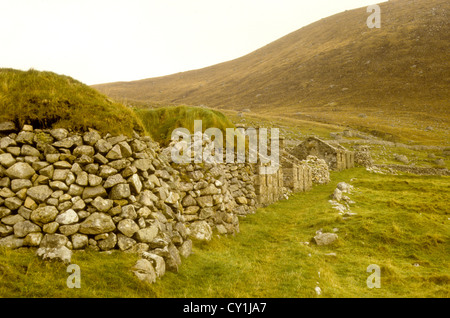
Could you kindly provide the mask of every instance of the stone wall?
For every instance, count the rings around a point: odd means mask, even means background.
[[[233,234],[239,232],[239,216],[254,213],[257,207],[267,205],[281,199],[287,187],[295,191],[307,191],[311,186],[311,169],[294,161],[277,170],[275,174],[263,174],[265,167],[259,163],[219,163],[212,161],[183,164],[173,163],[170,153],[173,145],[163,149],[149,138],[135,134],[132,138],[123,136],[100,135],[95,129],[82,134],[62,129],[42,130],[26,125],[18,132],[13,123],[0,124],[0,245],[12,248],[28,247],[37,248],[36,254],[45,259],[57,258],[70,263],[72,250],[87,249],[98,251],[118,250],[146,255],[155,267],[176,271],[181,263],[181,257],[187,257],[191,253],[192,239],[209,240],[215,232],[219,234]],[[284,175],[291,174],[290,184],[285,184]]]

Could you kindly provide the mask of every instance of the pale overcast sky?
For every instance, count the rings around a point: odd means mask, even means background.
[[[0,66],[25,70],[32,68],[68,75],[89,85],[117,81],[127,81],[159,76],[200,68],[237,58],[253,51],[285,35],[322,18],[347,10],[379,3],[384,0],[165,0],[0,0]]]

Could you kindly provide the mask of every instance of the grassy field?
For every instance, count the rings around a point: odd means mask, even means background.
[[[340,172],[332,173],[332,183],[315,187],[310,192],[295,194],[291,198],[260,209],[254,214],[241,219],[240,233],[234,236],[222,237],[216,236],[208,243],[194,242],[193,255],[184,260],[179,273],[168,273],[152,286],[139,282],[130,271],[138,256],[121,252],[105,253],[75,252],[71,262],[81,267],[81,289],[70,289],[65,286],[68,275],[65,265],[40,261],[28,250],[0,250],[0,297],[7,297],[208,297],[276,297],[287,298],[332,297],[450,297],[450,283],[450,210],[448,203],[450,196],[450,177],[421,177],[410,175],[381,175],[368,173],[362,167]],[[327,200],[339,181],[350,182],[355,188],[350,196],[355,202],[351,209],[356,215],[343,219]],[[309,243],[319,228],[324,232],[336,230],[339,238],[333,245],[321,246]],[[370,274],[366,270],[371,263],[381,267],[381,288],[369,289],[365,283]],[[319,297],[314,289],[319,286],[323,293]],[[337,253],[333,257],[327,253]]]

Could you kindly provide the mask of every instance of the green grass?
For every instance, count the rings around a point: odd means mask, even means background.
[[[118,252],[112,254],[75,252],[72,262],[81,266],[82,288],[77,290],[65,288],[67,276],[66,267],[56,263],[46,263],[36,259],[30,251],[0,250],[0,297],[128,297],[277,297],[286,298],[311,297],[450,297],[449,243],[450,227],[449,219],[450,178],[437,176],[389,175],[370,174],[361,168],[332,173],[332,183],[315,187],[309,192],[296,194],[288,200],[278,202],[242,219],[239,233],[234,236],[216,236],[208,243],[195,242],[192,256],[184,260],[179,273],[168,273],[150,287],[138,281],[129,270],[136,260],[136,256]],[[356,187],[351,197],[356,203],[351,209],[358,214],[345,219],[332,209],[327,199],[339,181],[349,182]],[[317,230],[330,231],[337,227],[339,239],[331,246],[303,245],[311,240]],[[365,271],[371,263],[381,267],[381,289],[369,289],[365,283],[370,274]],[[314,289],[317,285],[321,287],[323,295],[317,296]],[[336,257],[324,255],[331,252],[336,253]]]
[[[144,132],[143,126],[132,110],[121,104],[110,101],[107,97],[90,87],[70,77],[49,72],[42,72],[33,70],[23,71],[1,68],[0,73],[0,121],[14,121],[20,128],[25,124],[31,124],[36,128],[65,128],[77,131],[85,131],[89,128],[93,128],[103,133],[124,134],[131,136],[134,130],[140,133]]]
[[[135,111],[137,115],[142,121],[146,129],[153,138],[155,140],[166,146],[171,140],[171,135],[174,129],[179,128],[186,128],[192,133],[194,133],[194,120],[202,120],[202,133],[208,128],[217,128],[221,130],[225,137],[225,128],[234,128],[233,124],[225,115],[218,111],[205,108],[181,106],[169,107],[160,107],[152,109],[137,108]]]

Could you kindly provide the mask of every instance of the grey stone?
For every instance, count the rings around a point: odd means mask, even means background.
[[[42,206],[44,207],[39,207],[33,211],[32,212],[30,217],[33,222],[39,224],[44,224],[49,223],[55,220],[59,212],[56,207],[52,206]]]
[[[119,249],[123,251],[131,249],[135,244],[136,246],[136,242],[135,240],[124,235],[119,233],[120,234],[117,234],[118,241],[117,246],[118,244]]]
[[[17,210],[23,203],[23,201],[17,197],[9,197],[11,198],[6,198],[4,205],[8,208],[12,210]]]
[[[105,182],[103,186],[106,188],[110,188],[118,184],[125,183],[126,183],[126,181],[122,176],[121,174],[114,174],[116,175],[109,176]]]
[[[32,187],[27,190],[27,195],[35,201],[39,202],[43,202],[48,198],[49,198],[53,191],[51,188],[46,185],[41,185],[33,187]]]
[[[92,234],[96,235],[113,231],[116,227],[112,219],[109,215],[102,213],[96,212],[87,217],[81,224],[79,232],[83,234]]]
[[[119,231],[128,237],[132,237],[138,230],[140,230],[139,226],[132,220],[130,219],[124,219],[118,223],[117,227]]]
[[[151,243],[157,235],[159,230],[156,224],[153,224],[148,227],[143,229],[138,230],[135,234],[135,237],[137,241],[145,243]]]
[[[88,244],[88,236],[83,234],[77,233],[76,233],[72,235],[71,238],[73,249],[81,249],[85,248]]]
[[[14,122],[9,121],[5,121],[0,123],[0,132],[4,133],[14,131],[17,129],[15,124],[14,123]]]
[[[33,147],[29,145],[23,145],[21,149],[21,155],[23,156],[27,156],[38,157],[41,155],[40,151]]]
[[[56,191],[57,190],[68,191],[69,187],[62,181],[52,181],[48,183],[51,189]]]
[[[190,240],[185,240],[181,246],[180,245],[179,251],[180,255],[185,258],[187,258],[192,252],[192,241]]]
[[[111,198],[109,199],[116,200],[125,199],[131,196],[130,186],[127,184],[118,184],[113,187],[112,188],[109,197]]]
[[[90,157],[93,157],[95,153],[94,147],[86,145],[82,145],[77,147],[73,150],[73,155],[77,157],[81,157],[83,155]]]
[[[105,251],[113,249],[116,245],[118,241],[116,234],[111,232],[111,233],[106,234],[108,235],[107,238],[98,241],[98,245],[100,249],[101,250]]]
[[[17,192],[22,189],[32,187],[32,183],[30,180],[26,179],[15,179],[11,181],[11,190],[15,192]]]
[[[164,258],[156,254],[147,252],[143,252],[141,257],[152,263],[153,266],[157,277],[161,277],[164,276],[166,269]]]
[[[190,232],[190,236],[195,239],[203,241],[207,241],[211,240],[212,236],[212,230],[209,224],[205,221],[197,221],[190,224],[189,228]]]
[[[12,165],[16,163],[16,161],[13,156],[9,153],[3,153],[5,154],[0,154],[0,164],[7,168],[11,167]]]
[[[122,159],[123,157],[121,151],[121,147],[118,145],[116,145],[107,153],[106,158],[110,160],[115,160]]]
[[[128,180],[128,182],[131,186],[131,188],[135,194],[140,194],[143,186],[138,174],[133,174]]]
[[[338,239],[338,235],[334,233],[320,233],[315,236],[314,237],[314,241],[315,241],[317,245],[327,245],[331,244]]]
[[[95,130],[91,130],[83,135],[83,141],[87,144],[91,146],[93,146],[101,139],[101,135],[96,131]]]
[[[103,181],[102,178],[94,174],[89,174],[88,178],[89,182],[89,186],[94,187],[101,185],[102,181]]]
[[[92,203],[91,201],[91,205],[96,208],[99,212],[106,212],[110,210],[113,206],[113,201],[109,199],[104,199],[101,197],[96,197]]]
[[[61,225],[59,228],[59,232],[64,235],[67,236],[73,235],[74,234],[78,232],[80,225],[81,224],[70,224],[68,225]]]
[[[37,232],[41,232],[41,228],[37,225],[27,220],[16,223],[13,228],[14,230],[14,234],[18,237],[24,237],[28,235],[30,233]]]
[[[36,254],[36,255],[44,260],[54,261],[60,261],[66,264],[70,264],[72,255],[72,251],[66,247],[64,246],[60,246],[62,247],[54,248],[47,248],[41,247],[37,249]]]
[[[47,248],[56,248],[61,247],[66,245],[68,241],[68,239],[65,235],[59,234],[45,234],[44,237],[41,242],[40,247]]]
[[[24,238],[23,245],[25,246],[34,247],[38,247],[40,244],[43,238],[43,234],[39,232],[32,232],[34,233],[30,233]]]
[[[139,259],[133,267],[132,270],[139,280],[143,281],[150,284],[154,283],[156,280],[157,276],[151,262],[145,259]]]
[[[67,225],[75,223],[79,221],[79,219],[78,214],[72,209],[70,209],[60,214],[56,217],[55,221],[61,225]]]
[[[12,179],[28,179],[32,177],[35,173],[35,170],[27,163],[21,162],[17,162],[6,170],[6,175]]]
[[[132,164],[134,166],[139,170],[143,171],[147,171],[152,168],[153,168],[152,161],[148,159],[137,159],[139,160],[135,160]]]
[[[99,185],[100,186],[92,187],[85,187],[82,196],[83,200],[84,200],[97,197],[98,196],[103,197],[107,195],[107,193],[103,186]]]
[[[107,141],[103,139],[100,139],[96,142],[95,147],[95,148],[99,153],[104,154],[108,152],[112,149],[112,145]]]
[[[57,140],[62,140],[68,137],[68,131],[66,129],[62,128],[51,129],[50,134]]]
[[[0,248],[1,246],[13,249],[16,249],[22,247],[24,239],[16,237],[15,235],[11,235],[0,239]]]
[[[17,223],[21,222],[25,220],[21,215],[17,214],[12,214],[14,215],[9,215],[1,219],[1,222],[7,225],[13,226],[14,225]]]

